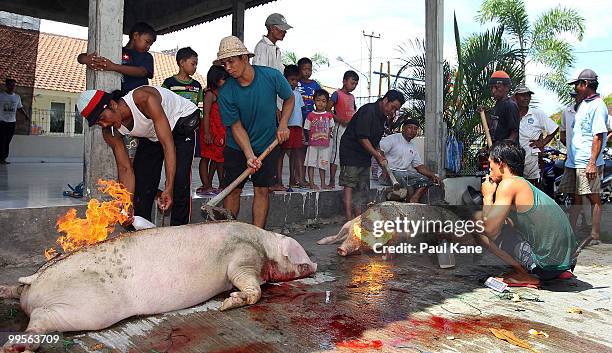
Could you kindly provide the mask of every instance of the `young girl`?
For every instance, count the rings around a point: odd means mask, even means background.
[[[314,169],[318,167],[321,183],[321,188],[326,189],[332,188],[325,182],[325,172],[330,166],[330,156],[331,152],[330,143],[331,135],[334,123],[332,114],[326,111],[326,107],[329,100],[329,96],[328,92],[322,89],[317,89],[314,94],[314,102],[315,110],[309,113],[304,124],[304,129],[308,131],[306,135],[310,137],[305,159],[305,165],[308,169],[309,185],[311,189],[319,189],[314,182]]]
[[[221,121],[217,102],[218,90],[222,87],[229,75],[221,66],[213,65],[209,70],[207,76],[207,87],[204,98],[204,107],[203,118],[201,122],[199,135],[201,150],[201,157],[199,168],[200,177],[203,186],[197,189],[195,192],[206,195],[213,195],[218,193],[225,186],[222,185],[223,177],[223,163],[224,161],[223,152],[225,145],[226,130]],[[219,182],[219,189],[213,189],[212,182],[215,171],[216,170]]]

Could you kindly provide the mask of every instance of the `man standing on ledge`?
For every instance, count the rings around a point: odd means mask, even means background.
[[[254,185],[253,212],[253,224],[261,228],[265,227],[269,205],[269,187],[273,184],[280,147],[275,148],[262,163],[256,159],[276,138],[280,144],[289,138],[288,121],[294,106],[294,97],[291,87],[281,72],[275,69],[250,64],[249,59],[253,54],[249,52],[239,38],[232,36],[221,39],[217,58],[214,63],[223,66],[230,76],[219,92],[218,104],[222,121],[228,130],[224,154],[225,164],[224,185],[230,185],[248,166],[255,171],[250,177]],[[240,207],[240,195],[246,181],[244,181],[224,199],[224,205],[237,219]],[[284,100],[278,128],[276,118],[276,96]]]
[[[340,163],[341,169],[339,181],[340,185],[344,187],[344,197],[345,215],[347,221],[353,219],[353,188],[359,193],[355,205],[355,210],[357,215],[361,213],[361,207],[363,192],[368,192],[370,185],[370,175],[371,157],[375,158],[381,166],[388,162],[383,155],[379,152],[378,147],[384,132],[385,121],[394,116],[396,112],[405,102],[404,96],[398,90],[390,90],[380,99],[373,103],[365,104],[354,114],[343,135],[340,144]]]

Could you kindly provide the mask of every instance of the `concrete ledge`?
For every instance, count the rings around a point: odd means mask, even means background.
[[[58,161],[63,162],[83,162],[84,154],[84,139],[82,135],[70,137],[66,136],[48,136],[26,135],[15,135],[12,140],[10,147],[9,161],[18,162],[54,162]]]
[[[0,265],[30,265],[44,262],[43,251],[53,245],[60,234],[56,230],[55,225],[58,217],[65,214],[70,208],[75,208],[80,217],[84,216],[87,204],[73,206],[55,206],[35,208],[4,209],[0,210],[0,227],[2,231],[0,238]],[[267,225],[267,229],[289,229],[291,225],[310,223],[315,223],[320,220],[339,217],[344,218],[343,190],[328,191],[297,192],[289,193],[275,193],[270,195],[270,208]],[[242,196],[239,221],[250,222],[252,217],[252,202],[253,196]],[[193,199],[192,206],[192,218],[191,223],[199,223],[204,221],[200,210],[201,206],[209,200],[208,198]],[[438,187],[432,187],[421,201],[425,203],[434,203],[443,200],[444,190]],[[369,200],[379,202],[384,201],[384,192],[380,189],[371,189],[368,196]],[[160,212],[154,211],[153,222],[160,226],[162,222]],[[123,231],[122,227],[116,226],[116,233]],[[165,224],[169,223],[168,217]]]

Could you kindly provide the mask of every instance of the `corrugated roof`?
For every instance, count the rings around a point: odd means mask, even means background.
[[[40,38],[38,42],[38,50],[34,88],[71,92],[80,92],[85,90],[85,79],[86,67],[78,63],[76,59],[79,54],[87,51],[87,41],[81,39],[46,33],[40,33]],[[178,70],[174,56],[161,53],[151,52],[154,58],[154,78],[150,80],[150,84],[155,85],[161,85],[164,79],[172,75],[176,74]],[[196,72],[194,78],[204,85],[206,81],[204,76]]]

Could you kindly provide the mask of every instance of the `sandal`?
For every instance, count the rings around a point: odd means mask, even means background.
[[[83,193],[84,185],[82,181],[81,183],[80,183],[74,187],[73,187],[69,184],[66,185],[72,190],[70,191],[64,191],[62,196],[66,196],[76,198],[81,198],[83,197]]]

